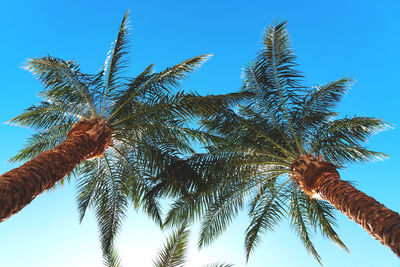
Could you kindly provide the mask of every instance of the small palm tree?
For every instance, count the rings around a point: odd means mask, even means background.
[[[35,74],[45,87],[41,94],[42,102],[29,108],[25,112],[9,121],[13,124],[30,127],[38,131],[29,140],[25,147],[11,161],[28,161],[23,165],[0,176],[0,221],[4,221],[27,205],[39,194],[52,187],[73,171],[78,175],[78,204],[81,221],[87,209],[91,207],[95,209],[100,231],[103,253],[107,255],[129,204],[142,209],[152,217],[157,223],[162,224],[160,207],[158,201],[160,194],[147,195],[150,190],[154,193],[155,176],[167,166],[180,159],[182,154],[192,153],[191,142],[194,140],[207,142],[208,138],[206,134],[189,128],[190,119],[196,116],[207,116],[231,101],[235,102],[239,95],[233,94],[229,97],[208,96],[201,97],[194,93],[186,93],[175,90],[185,78],[207,59],[207,55],[194,57],[160,72],[154,72],[152,64],[132,79],[122,77],[122,72],[126,66],[124,57],[127,53],[128,13],[126,13],[119,29],[118,36],[102,69],[92,76],[81,72],[77,63],[48,56],[28,60],[26,68]]]
[[[326,236],[343,248],[347,249],[334,230],[335,221],[331,206],[319,199],[327,200],[336,208],[360,225],[374,237],[400,255],[400,216],[375,200],[354,188],[350,183],[341,180],[337,170],[345,164],[385,157],[382,153],[372,151],[365,148],[365,142],[370,135],[377,131],[385,129],[389,126],[380,119],[368,117],[338,117],[339,114],[333,111],[353,81],[347,77],[321,86],[309,88],[303,86],[302,76],[296,69],[295,56],[289,44],[289,39],[286,28],[286,22],[282,22],[268,28],[264,38],[264,48],[259,52],[255,62],[248,65],[244,72],[244,81],[242,92],[250,92],[254,95],[249,97],[245,105],[220,112],[203,121],[203,126],[211,133],[224,139],[208,148],[208,153],[198,154],[186,160],[205,180],[201,191],[182,197],[173,206],[167,217],[166,223],[176,223],[204,213],[199,244],[201,246],[208,244],[223,231],[244,206],[248,204],[251,221],[246,231],[245,244],[247,259],[255,246],[260,242],[260,234],[273,228],[286,216],[309,252],[321,263],[320,257],[311,240],[311,229],[319,230]]]

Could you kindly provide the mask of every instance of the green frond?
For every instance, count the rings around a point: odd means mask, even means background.
[[[238,190],[239,192],[229,189],[222,191],[212,203],[208,205],[208,208],[204,215],[201,223],[200,236],[198,243],[199,248],[208,245],[218,237],[228,226],[236,216],[243,207],[244,203],[243,189],[239,187]]]
[[[128,189],[128,195],[131,200],[135,208],[141,209],[146,213],[158,224],[162,226],[161,214],[162,215],[159,199],[162,196],[169,195],[162,189],[157,189],[157,178],[166,168],[170,166],[170,162],[177,158],[171,154],[174,152],[164,152],[161,147],[151,142],[145,143],[140,143],[130,139],[123,138],[117,134],[115,140],[123,141],[120,143],[116,142],[112,149],[116,152],[113,156],[115,161],[121,162],[123,165],[125,177],[124,184]],[[172,186],[168,182],[166,186]]]
[[[109,94],[114,90],[121,86],[124,82],[119,81],[122,70],[126,67],[126,62],[124,61],[124,57],[127,53],[128,43],[127,37],[128,33],[128,22],[129,12],[127,11],[124,16],[120,26],[117,38],[113,45],[112,49],[111,49],[104,65],[105,81],[105,85],[103,94],[104,98],[102,106],[101,116],[103,116],[106,106],[107,99]]]
[[[273,128],[265,131],[259,130],[257,127],[253,127],[250,121],[241,120],[241,123],[250,130],[255,132],[258,136],[262,138],[269,143],[270,143],[273,148],[283,154],[290,159],[291,158],[295,158],[296,154],[293,154],[290,150],[294,151],[293,150],[289,143],[289,145],[290,149],[288,151],[285,147],[285,145],[282,145],[275,141],[276,140],[280,141],[285,140],[282,135],[282,138],[271,138],[272,133],[274,129]],[[280,134],[278,130],[275,134],[278,135]],[[268,131],[267,133],[265,132]],[[278,139],[283,139],[281,140]]]
[[[154,85],[159,86],[163,88],[168,89],[168,87],[176,87],[180,86],[180,81],[181,81],[187,78],[189,73],[192,73],[200,67],[204,62],[208,60],[211,56],[209,53],[208,55],[204,55],[196,56],[192,58],[185,60],[178,64],[172,67],[168,68],[161,72],[157,73],[157,79],[154,79]]]
[[[365,161],[373,159],[379,159],[387,157],[382,153],[369,150],[364,147],[364,144],[369,136],[377,132],[389,128],[387,123],[380,119],[368,117],[353,117],[351,118],[347,118],[334,120],[327,123],[323,124],[315,135],[315,139],[312,145],[314,153],[323,155],[328,160],[340,165],[344,163],[359,161]]]
[[[172,204],[170,209],[168,212],[164,221],[164,226],[174,226],[179,225],[187,221],[192,222],[200,218],[202,214],[208,205],[207,196],[203,195],[192,194],[187,196],[182,197],[177,200]]]
[[[148,181],[146,178],[149,178],[142,166],[144,164],[139,164],[134,157],[130,158],[125,158],[121,160],[122,157],[125,157],[123,153],[119,152],[117,158],[121,161],[127,162],[126,163],[124,168],[130,169],[125,174],[124,184],[127,189],[127,195],[131,200],[134,208],[143,210],[150,218],[161,227],[163,226],[161,205],[159,201],[160,195],[154,195],[151,193],[153,189],[153,182]]]
[[[249,212],[249,216],[252,218],[250,224],[246,230],[245,237],[245,242],[246,260],[247,262],[251,253],[257,245],[261,242],[260,238],[260,234],[273,229],[279,223],[283,216],[283,211],[286,209],[280,199],[280,191],[284,186],[276,187],[275,182],[270,180],[266,182],[269,186],[264,188],[259,197],[256,197],[258,201],[253,201],[253,204]]]
[[[290,44],[288,33],[286,28],[287,22],[285,21],[271,26],[266,29],[263,42],[264,47],[258,54],[255,62],[249,65],[244,74],[244,89],[254,92],[258,94],[258,98],[266,104],[271,103],[270,107],[273,108],[272,104],[275,104],[274,113],[283,112],[282,101],[290,103],[296,99],[298,90],[302,88],[301,83],[303,76],[295,69],[298,65],[294,62],[296,58]],[[280,95],[282,93],[282,99]]]
[[[62,103],[56,103],[56,104],[44,101],[37,105],[33,105],[29,108],[19,115],[11,119],[7,122],[13,125],[29,127],[38,130],[42,130],[46,129],[62,124],[67,124],[64,122],[77,121],[82,118],[78,111],[74,111],[74,109],[61,104]]]
[[[103,184],[107,178],[107,170],[105,164],[101,164],[99,157],[96,161],[89,161],[84,163],[82,167],[78,176],[77,193],[76,201],[77,201],[80,223],[82,222],[87,210],[94,205],[94,203],[99,197]]]
[[[321,112],[325,113],[330,111],[330,109],[335,108],[342,98],[346,93],[354,81],[352,78],[343,78],[336,81],[327,84],[322,86],[316,86],[312,88],[307,94],[304,99],[304,103],[302,109],[305,118],[309,114]]]
[[[41,153],[55,147],[66,139],[67,134],[69,130],[72,126],[73,122],[71,120],[70,122],[66,121],[66,125],[62,125],[54,126],[53,127],[32,135],[28,140],[24,146],[16,155],[9,159],[9,162],[23,162],[32,159],[36,157]]]
[[[234,113],[234,110],[225,110],[208,119],[202,121],[203,128],[204,128],[214,135],[221,136],[221,141],[215,144],[217,145],[210,148],[221,147],[220,151],[225,151],[237,148],[240,150],[247,150],[247,153],[268,155],[272,158],[279,159],[290,164],[292,159],[296,158],[292,151],[293,151],[293,144],[288,143],[285,138],[285,134],[281,132],[278,128],[261,118],[256,117],[252,118],[245,118]]]
[[[274,91],[269,84],[270,82],[268,76],[264,73],[263,68],[260,62],[252,62],[246,66],[243,71],[244,83],[243,81],[242,92],[250,92],[256,95],[254,98],[250,100],[248,105],[257,110],[257,114],[267,117],[276,125],[280,125],[284,124],[285,119],[285,115],[282,108],[282,104],[279,98],[279,92]]]
[[[122,220],[125,218],[125,214],[128,203],[125,186],[123,181],[125,177],[124,174],[124,170],[119,167],[123,167],[117,162],[112,162],[106,154],[100,162],[105,165],[104,169],[107,173],[107,180],[103,182],[95,201],[95,211],[96,217],[99,227],[100,237],[103,254],[107,253],[112,245],[121,225]]]
[[[114,116],[123,117],[124,113],[121,113],[125,106],[130,104],[136,98],[140,101],[146,100],[146,104],[151,105],[158,102],[158,99],[164,97],[170,93],[171,89],[180,85],[180,81],[187,78],[188,74],[197,69],[204,61],[208,59],[209,55],[202,55],[184,61],[176,65],[161,72],[153,74],[145,82],[141,84],[135,89],[131,88],[119,96],[125,101],[115,101],[119,105],[114,105],[108,119],[111,120]]]
[[[190,195],[197,190],[202,183],[202,178],[193,168],[189,161],[179,158],[175,158],[163,169],[155,176],[153,180],[155,184],[150,193],[159,196],[163,195],[172,198],[186,197]]]
[[[145,213],[150,217],[152,218],[155,223],[157,223],[160,228],[163,228],[162,212],[162,208],[158,198],[156,197],[151,197],[153,196],[149,193],[150,191],[151,190],[146,190],[144,194],[143,200],[141,201],[140,206]],[[134,190],[132,196],[136,199],[135,191]],[[138,203],[138,201],[135,202]]]
[[[54,100],[60,103],[70,103],[71,105],[75,105],[83,109],[81,116],[89,117],[97,115],[93,101],[93,96],[86,84],[88,77],[81,73],[77,64],[72,61],[65,61],[61,59],[48,56],[46,57],[32,58],[27,61],[25,68],[33,73],[43,84],[47,89],[41,92],[40,96],[50,101]]]
[[[267,84],[275,91],[281,91],[284,98],[289,97],[295,97],[296,90],[302,88],[301,83],[303,76],[295,69],[298,64],[294,62],[296,58],[290,43],[289,36],[287,30],[287,20],[273,25],[266,29],[263,42],[265,46],[264,49],[260,51],[257,58],[257,62],[260,62],[260,67],[267,76],[268,80]]]
[[[196,118],[209,116],[229,105],[240,102],[243,98],[243,94],[235,93],[224,95],[216,95],[200,96],[196,94],[189,94],[182,92],[176,92],[178,93],[160,96],[155,103],[145,105],[137,106],[135,112],[121,118],[113,123],[114,126],[121,125],[130,125],[131,123],[135,123],[142,118],[146,120],[150,118],[157,118],[156,122],[160,120],[171,122],[179,120],[185,121]]]
[[[210,264],[205,265],[202,267],[231,267],[235,266],[233,264],[221,263],[212,263]]]
[[[182,224],[179,229],[175,230],[164,245],[163,249],[159,251],[157,257],[153,262],[153,267],[183,267],[185,260],[185,255],[188,245],[188,240],[189,232],[187,224]]]
[[[169,136],[172,136],[174,139],[189,145],[190,144],[197,143],[203,145],[211,145],[220,141],[222,139],[218,136],[213,135],[206,131],[191,128],[184,126],[183,127],[179,125],[178,126],[165,124],[157,124],[157,130],[166,131],[161,136],[167,136],[166,133],[170,133]],[[189,151],[189,149],[182,147],[182,151]],[[153,123],[148,122],[152,125]]]
[[[111,246],[104,258],[104,265],[106,265],[108,267],[122,267],[121,260],[114,246]]]
[[[298,235],[301,241],[309,253],[322,265],[321,258],[311,240],[312,237],[310,229],[311,225],[310,221],[308,221],[308,217],[306,217],[306,207],[302,203],[300,199],[299,194],[305,194],[302,192],[296,190],[298,189],[293,189],[292,195],[289,214],[291,219],[291,225]]]
[[[115,115],[117,120],[121,116],[122,116],[136,112],[136,109],[144,102],[145,104],[145,95],[147,87],[142,85],[146,85],[148,81],[152,79],[154,72],[154,64],[150,64],[139,74],[133,78],[127,80],[126,85],[116,89],[112,95],[110,95],[110,102],[114,103],[113,105],[113,109],[119,108],[118,114]],[[105,112],[107,113],[107,109]]]
[[[354,80],[350,78],[343,78],[341,79],[322,86],[315,86],[308,91],[303,100],[298,106],[294,113],[293,117],[300,121],[296,125],[301,136],[309,134],[322,123],[328,122],[330,118],[338,115],[331,110],[337,106],[337,105],[348,90]]]
[[[298,154],[295,150],[296,143],[292,140],[287,137],[288,133],[290,130],[286,124],[286,114],[281,114],[276,112],[272,114],[271,108],[263,106],[265,101],[254,99],[245,106],[240,106],[238,110],[238,114],[244,118],[246,118],[246,121],[251,122],[257,125],[259,130],[266,130],[269,132],[273,132],[281,138],[274,137],[275,142],[282,138],[282,141],[277,143],[283,143],[280,145],[293,154]]]
[[[349,249],[347,247],[339,237],[337,233],[334,231],[333,227],[337,227],[335,219],[333,212],[333,207],[327,203],[319,200],[314,199],[310,199],[310,198],[304,195],[298,195],[298,196],[306,207],[308,216],[308,219],[310,223],[315,229],[319,229],[323,236],[328,238],[332,240],[336,244],[342,248],[349,253]]]
[[[285,21],[268,28],[265,33],[264,42],[265,47],[260,51],[254,64],[249,66],[245,73],[246,80],[243,87],[245,91],[257,92],[258,103],[262,103],[265,108],[273,114],[280,114],[280,118],[285,118],[287,127],[289,127],[292,136],[291,137],[295,142],[298,153],[302,153],[303,149],[299,139],[295,133],[291,116],[291,110],[299,101],[299,93],[303,87],[301,81],[303,77],[296,69],[295,56],[290,44]]]

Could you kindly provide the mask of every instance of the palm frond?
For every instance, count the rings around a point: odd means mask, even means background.
[[[32,159],[36,157],[41,153],[50,149],[56,146],[65,140],[69,130],[73,126],[73,121],[65,121],[66,124],[54,126],[53,127],[32,135],[28,140],[24,146],[16,155],[9,159],[9,162],[23,162]]]
[[[256,61],[245,73],[245,77],[249,78],[245,81],[244,90],[249,91],[255,91],[259,95],[258,97],[263,106],[274,114],[281,114],[282,119],[284,117],[299,151],[300,154],[302,149],[293,127],[292,118],[290,117],[291,109],[295,104],[299,102],[299,92],[302,88],[301,81],[302,76],[296,69],[295,56],[289,42],[289,38],[286,27],[286,22],[284,21],[268,28],[264,38],[264,43],[265,47],[259,53]]]
[[[173,232],[171,236],[169,237],[162,250],[159,250],[157,258],[153,262],[153,267],[183,267],[185,260],[185,253],[187,249],[188,245],[188,240],[189,232],[187,224],[182,224],[179,229]]]
[[[96,201],[101,193],[102,185],[106,182],[107,178],[107,171],[105,164],[101,164],[100,159],[101,158],[97,158],[96,161],[85,162],[80,170],[77,187],[77,195],[76,199],[77,203],[80,222],[82,222],[87,210],[94,205]]]
[[[306,213],[304,205],[299,200],[299,194],[305,194],[302,192],[298,191],[298,189],[294,189],[292,193],[292,197],[291,201],[290,210],[291,224],[294,229],[298,235],[301,241],[309,253],[322,265],[321,258],[311,240],[312,237],[310,229],[310,222],[308,221],[308,217],[306,217]]]
[[[202,267],[231,267],[235,266],[233,264],[221,263],[212,263],[210,264],[205,265]]]
[[[112,245],[121,225],[122,220],[125,218],[125,214],[128,203],[126,195],[126,189],[123,180],[125,176],[120,164],[113,164],[106,154],[103,158],[102,163],[105,165],[104,169],[109,173],[107,175],[108,179],[103,183],[96,200],[95,211],[97,220],[99,227],[100,237],[103,253],[106,255]]]
[[[124,59],[124,57],[127,53],[128,43],[127,37],[128,33],[128,22],[129,13],[128,10],[125,14],[121,23],[116,41],[113,44],[113,48],[111,49],[104,65],[105,80],[105,85],[103,94],[104,98],[102,106],[101,116],[103,115],[106,107],[107,98],[112,91],[116,89],[122,85],[119,79],[121,72],[126,66]]]
[[[107,252],[107,253],[104,258],[104,264],[108,267],[122,267],[121,260],[114,246],[111,246]]]
[[[120,108],[116,115],[117,118],[126,114],[130,114],[135,112],[137,107],[141,105],[145,101],[139,100],[145,95],[141,95],[146,92],[147,86],[142,87],[154,76],[154,64],[150,64],[139,74],[133,78],[126,81],[126,85],[119,88],[110,96],[110,102],[114,103],[113,105],[113,109]]]
[[[77,121],[82,118],[79,110],[75,110],[69,106],[63,105],[59,103],[54,104],[46,101],[42,101],[39,105],[34,105],[27,109],[21,114],[11,119],[7,122],[13,125],[29,127],[38,130],[42,130],[47,129],[60,124],[65,124],[65,121]]]
[[[335,219],[333,212],[333,207],[327,203],[319,200],[314,199],[310,199],[310,198],[304,195],[298,195],[299,199],[303,202],[303,205],[307,208],[308,219],[310,223],[316,230],[318,227],[322,235],[332,240],[336,244],[348,252],[350,251],[347,247],[339,237],[337,233],[334,231],[333,227],[337,227]]]
[[[128,152],[130,148],[124,144],[122,145],[114,145],[113,150],[117,153],[113,155],[114,157],[114,161],[120,162],[123,166],[125,178],[123,182],[127,192],[127,195],[132,202],[134,208],[140,208],[149,216],[161,227],[162,225],[162,215],[161,206],[158,199],[159,195],[152,195],[149,193],[153,190],[152,182],[148,181],[148,174],[144,164],[140,164],[139,160],[136,154],[131,152]]]
[[[108,118],[110,121],[115,116],[120,117],[124,115],[121,111],[127,105],[129,105],[137,96],[139,101],[144,98],[147,104],[152,105],[152,103],[156,103],[159,98],[163,97],[171,91],[170,88],[177,87],[180,85],[180,81],[186,78],[188,74],[197,69],[210,55],[202,55],[184,61],[176,65],[161,72],[153,74],[141,85],[134,89],[127,90],[121,94],[120,98],[125,100],[123,101],[116,101],[117,105],[114,106]]]
[[[324,113],[328,112],[337,105],[348,90],[354,80],[350,78],[343,78],[322,86],[316,86],[311,89],[304,98],[304,103],[301,109],[304,115],[303,120],[310,114],[322,112]]]
[[[284,184],[278,187],[274,186],[275,182],[274,180],[270,180],[266,182],[269,186],[264,188],[259,194],[259,196],[256,196],[257,201],[254,200],[248,215],[252,218],[250,224],[246,230],[245,237],[245,242],[246,260],[247,262],[251,253],[254,249],[260,242],[260,234],[269,230],[272,230],[279,222],[283,216],[284,206],[280,199],[280,191],[283,187]]]
[[[304,97],[303,102],[299,104],[293,114],[299,122],[295,124],[301,136],[308,134],[322,123],[326,123],[332,117],[338,115],[331,110],[336,107],[351,85],[355,81],[350,78],[343,78],[322,86],[316,86],[310,89]]]
[[[47,99],[51,100],[53,99],[58,102],[63,103],[67,102],[86,109],[81,115],[87,117],[96,116],[97,114],[93,100],[93,95],[87,86],[86,81],[88,77],[81,73],[78,65],[72,61],[67,61],[49,56],[44,57],[34,58],[27,60],[25,68],[33,73],[44,85],[47,89],[41,92],[41,96]]]
[[[199,248],[208,245],[213,241],[227,228],[230,223],[238,213],[243,207],[244,203],[244,193],[242,188],[238,188],[238,192],[232,189],[225,190],[219,194],[213,202],[208,205],[208,208],[204,215],[201,223],[200,236],[198,243]]]
[[[365,148],[363,143],[365,143],[368,137],[377,132],[389,128],[387,123],[380,119],[368,117],[354,117],[350,118],[339,119],[323,124],[315,135],[315,138],[312,144],[313,149],[312,151],[317,154],[322,154],[327,159],[338,165],[351,162],[360,161],[365,161],[373,159],[378,159],[386,157],[386,155],[382,153],[369,150]]]
[[[298,70],[295,69],[298,64],[294,63],[296,58],[293,50],[291,46],[287,29],[287,21],[283,21],[272,26],[267,29],[264,36],[264,48],[259,53],[256,61],[259,65],[258,68],[264,73],[266,80],[265,82],[269,89],[267,93],[281,93],[283,98],[279,100],[284,102],[288,100],[294,103],[294,101],[298,96],[298,90],[302,88],[301,81],[303,77]]]
[[[192,195],[182,197],[177,200],[172,204],[170,209],[168,212],[164,221],[164,226],[171,226],[178,225],[182,223],[187,221],[192,222],[200,218],[202,214],[208,205],[207,197],[203,195],[192,194]]]

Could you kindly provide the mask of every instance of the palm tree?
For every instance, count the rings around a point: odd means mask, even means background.
[[[341,180],[338,171],[344,164],[386,157],[382,153],[371,151],[365,147],[365,142],[370,135],[389,126],[380,119],[369,117],[341,117],[333,110],[346,92],[352,82],[351,78],[344,78],[324,85],[308,88],[303,85],[303,77],[296,69],[295,57],[289,43],[285,21],[268,27],[263,41],[264,47],[258,54],[256,60],[245,68],[242,92],[253,93],[243,105],[219,112],[201,123],[210,133],[224,139],[207,148],[209,152],[195,155],[187,159],[185,164],[191,165],[206,182],[200,187],[203,191],[184,196],[175,202],[166,219],[166,224],[173,224],[203,214],[199,246],[207,245],[223,231],[241,209],[248,205],[251,221],[246,231],[245,246],[247,259],[255,246],[260,242],[260,234],[273,228],[286,216],[309,252],[321,263],[320,257],[311,240],[311,229],[318,230],[343,248],[347,249],[334,230],[335,221],[332,207],[325,200],[360,225],[373,236],[400,256],[400,216],[375,200],[354,188],[350,183]]]
[[[162,221],[159,202],[160,194],[154,194],[150,197],[144,197],[154,186],[154,177],[167,166],[180,159],[183,154],[192,153],[191,142],[195,140],[208,143],[210,138],[200,131],[192,130],[189,126],[190,120],[196,116],[206,116],[227,104],[239,100],[240,95],[201,97],[194,93],[185,93],[176,89],[184,79],[207,59],[207,55],[194,57],[160,72],[154,72],[153,63],[133,79],[123,78],[122,73],[126,65],[125,57],[128,44],[128,12],[123,19],[116,39],[104,65],[98,73],[92,75],[81,73],[78,63],[48,56],[29,59],[26,66],[46,87],[41,93],[42,102],[32,106],[9,122],[13,124],[31,127],[37,131],[12,161],[30,161],[0,176],[0,221],[4,221],[27,205],[39,194],[53,187],[57,183],[62,183],[64,177],[72,172],[78,176],[78,205],[81,222],[88,208],[94,208],[99,226],[101,243],[104,255],[109,252],[129,204],[142,209],[161,225]]]

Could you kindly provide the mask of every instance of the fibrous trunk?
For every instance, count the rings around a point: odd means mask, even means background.
[[[368,233],[383,244],[387,246],[400,258],[400,215],[384,206],[373,198],[358,190],[345,181],[341,180],[336,168],[332,163],[323,161],[321,155],[317,158],[311,155],[301,155],[292,165],[292,176],[296,181],[302,190],[311,197],[318,196],[329,202],[344,214],[351,219],[362,226]]]
[[[93,157],[101,155],[110,144],[111,146],[112,129],[102,120],[91,119],[93,120],[83,120],[75,124],[70,131],[66,140],[51,150],[42,153],[38,156],[19,167],[7,172],[0,176],[0,223],[19,211],[33,200],[36,196],[44,191],[49,189],[68,174],[80,163],[84,160]]]

